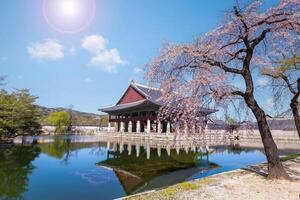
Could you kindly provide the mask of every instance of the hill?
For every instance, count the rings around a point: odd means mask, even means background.
[[[108,121],[108,117],[107,115],[103,115],[92,113],[83,112],[75,110],[71,110],[67,108],[60,108],[62,107],[54,108],[50,108],[42,106],[37,105],[37,106],[41,113],[41,121],[42,125],[48,125],[50,124],[47,118],[52,112],[64,111],[70,113],[71,111],[72,115],[72,124],[75,125],[94,126],[107,126]]]

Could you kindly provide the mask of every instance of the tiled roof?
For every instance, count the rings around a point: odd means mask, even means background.
[[[114,106],[111,106],[99,109],[100,110],[103,112],[109,112],[125,110],[131,108],[135,108],[137,107],[145,104],[145,105],[150,103],[153,106],[163,106],[164,104],[162,100],[160,99],[162,95],[162,91],[160,89],[136,83],[133,80],[130,85],[130,86],[134,88],[146,98],[145,100],[142,100],[135,102],[123,104],[118,104]],[[216,112],[217,110],[210,109],[206,108],[202,108],[201,111],[202,113],[209,114]]]
[[[133,82],[132,81],[131,85],[143,94],[144,94],[146,98],[150,101],[159,105],[163,105],[162,100],[161,102],[160,98],[162,95],[162,91],[156,88],[151,87],[144,85]]]
[[[112,106],[101,108],[99,109],[103,112],[109,112],[117,110],[121,110],[129,108],[134,107],[141,105],[147,101],[148,100],[140,100],[142,101],[138,101],[130,103],[122,104],[118,104],[114,106]]]

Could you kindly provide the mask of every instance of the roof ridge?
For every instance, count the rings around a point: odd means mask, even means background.
[[[133,81],[132,84],[134,84],[134,85],[146,88],[150,89],[155,90],[161,91],[161,89],[154,87],[153,87],[146,85],[138,83],[137,83]]]
[[[112,105],[104,107],[100,107],[99,109],[106,109],[107,108],[120,106],[134,104],[140,102],[146,101],[148,99],[142,99],[144,100],[134,101],[136,102],[131,102],[123,104],[120,104]]]

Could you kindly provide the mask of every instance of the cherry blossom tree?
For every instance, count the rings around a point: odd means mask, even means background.
[[[300,0],[281,0],[277,6],[263,10],[261,1],[255,1],[244,8],[235,5],[232,12],[225,13],[223,24],[214,30],[204,35],[197,37],[192,43],[186,44],[169,44],[164,46],[160,56],[154,58],[148,68],[146,75],[150,82],[159,86],[164,92],[162,99],[168,105],[160,111],[160,116],[164,118],[172,116],[177,124],[192,124],[197,125],[199,122],[199,110],[205,106],[216,106],[225,105],[237,99],[242,99],[256,119],[258,127],[261,137],[268,163],[268,178],[287,178],[288,176],[283,167],[278,155],[278,150],[273,138],[267,122],[264,110],[260,107],[255,98],[254,75],[254,71],[269,66],[271,61],[267,58],[269,54],[273,53],[272,48],[283,49],[289,49],[299,39],[300,27]],[[231,81],[236,77],[244,81],[244,89],[235,86]]]
[[[282,52],[275,54],[276,58],[272,58],[272,60],[275,60],[273,65],[262,69],[262,74],[263,74],[271,78],[271,84],[276,102],[287,102],[287,98],[290,98],[290,106],[293,116],[295,125],[300,139],[300,121],[299,106],[298,99],[300,95],[300,53],[296,51],[300,51],[300,43],[292,51],[288,51],[292,55],[287,55],[287,52]],[[279,53],[280,58],[277,59]]]

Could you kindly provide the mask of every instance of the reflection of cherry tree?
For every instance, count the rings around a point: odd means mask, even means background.
[[[245,104],[252,112],[257,121],[268,162],[269,178],[287,177],[279,158],[277,147],[272,137],[270,129],[267,123],[265,111],[258,105],[254,95],[254,80],[255,69],[265,67],[271,63],[266,59],[266,54],[276,53],[272,49],[288,49],[292,46],[299,40],[300,26],[300,2],[297,0],[281,0],[277,6],[261,12],[261,1],[255,1],[243,9],[234,6],[233,12],[226,13],[224,23],[219,27],[203,36],[198,37],[192,44],[172,45],[166,45],[163,49],[162,53],[159,57],[154,58],[147,73],[147,77],[155,84],[159,85],[164,92],[162,100],[166,102],[166,107],[159,112],[160,120],[171,117],[174,123],[179,127],[186,127],[191,130],[200,126],[203,121],[199,112],[202,107],[226,105],[237,99],[242,99]],[[233,85],[231,80],[236,77],[244,81],[245,89],[239,88]]]

